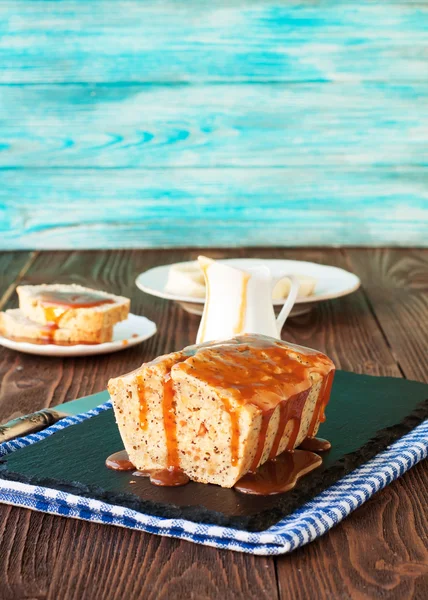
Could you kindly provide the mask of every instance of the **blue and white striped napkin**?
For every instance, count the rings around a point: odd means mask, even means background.
[[[329,530],[378,491],[382,489],[428,455],[428,419],[391,445],[383,452],[365,464],[359,467],[296,511],[264,531],[252,533],[231,528],[197,523],[182,519],[168,519],[144,514],[133,510],[49,488],[0,479],[0,502],[58,515],[125,527],[165,536],[178,538],[205,545],[259,555],[275,555],[287,553],[314,540]],[[58,431],[76,424],[111,409],[110,401],[88,412],[66,418],[41,432],[0,444],[0,457],[8,455],[18,449],[38,442]]]

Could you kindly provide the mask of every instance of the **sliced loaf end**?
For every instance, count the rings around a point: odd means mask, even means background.
[[[61,328],[99,331],[106,327],[113,327],[117,322],[127,319],[130,308],[130,300],[124,297],[97,290],[90,289],[76,284],[65,285],[61,284],[44,284],[35,286],[28,285],[17,287],[20,307],[26,317],[38,323],[43,324],[54,322]],[[56,292],[74,295],[85,294],[94,294],[101,299],[109,300],[110,302],[97,306],[83,308],[58,304],[44,300],[43,294],[50,294]]]

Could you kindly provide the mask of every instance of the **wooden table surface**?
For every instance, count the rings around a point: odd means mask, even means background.
[[[346,598],[426,598],[428,594],[428,556],[427,541],[428,471],[426,460],[374,497],[335,528],[315,542],[285,557],[265,558],[224,551],[111,526],[94,524],[0,505],[0,598],[4,600],[20,598],[86,599],[243,598],[271,599]],[[188,315],[172,303],[143,294],[133,285],[136,274],[152,266],[196,257],[198,250],[171,251],[21,252],[0,254],[0,277],[1,309],[18,305],[14,289],[17,283],[72,282],[102,288],[131,297],[133,313],[144,314],[157,322],[159,333],[142,345],[116,354],[97,357],[61,359],[37,357],[0,349],[0,422],[32,411],[104,389],[108,378],[132,369],[159,354],[181,348],[195,339],[199,318]],[[428,381],[428,250],[404,249],[314,249],[205,250],[210,256],[251,255],[309,260],[335,265],[354,271],[362,278],[363,287],[351,296],[322,304],[310,313],[288,321],[283,332],[284,339],[320,349],[331,357],[339,368],[358,372]]]

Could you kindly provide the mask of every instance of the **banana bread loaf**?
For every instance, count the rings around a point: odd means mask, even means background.
[[[245,474],[284,451],[294,449],[307,437],[314,436],[324,418],[324,410],[329,398],[334,371],[334,365],[331,360],[319,352],[260,335],[243,335],[225,342],[211,343],[188,347],[182,351],[162,356],[126,375],[110,380],[109,391],[112,398],[116,418],[125,447],[133,464],[140,470],[180,468],[191,480],[231,487]]]

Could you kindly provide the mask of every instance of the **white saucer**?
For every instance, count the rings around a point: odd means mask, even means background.
[[[291,317],[308,312],[314,303],[337,298],[350,294],[359,288],[360,280],[356,275],[341,268],[304,261],[273,259],[225,259],[220,262],[232,264],[243,269],[255,264],[263,264],[270,268],[274,277],[284,273],[308,275],[317,279],[317,283],[314,294],[310,296],[297,298],[295,305],[291,313]],[[141,273],[136,280],[136,284],[142,291],[158,297],[178,302],[187,312],[201,316],[205,299],[166,292],[165,287],[167,282],[170,265],[162,265]],[[274,306],[280,306],[284,303],[283,299],[273,301]]]
[[[40,344],[25,342],[11,340],[0,336],[0,345],[18,351],[30,354],[59,357],[64,356],[70,357],[103,354],[119,351],[139,344],[154,335],[157,331],[156,324],[145,317],[135,315],[130,313],[127,320],[118,323],[114,326],[113,337],[113,341],[99,344],[84,344],[65,346],[50,344]]]

